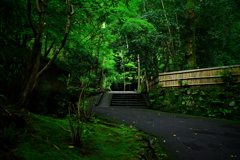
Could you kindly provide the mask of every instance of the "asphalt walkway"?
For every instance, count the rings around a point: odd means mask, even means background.
[[[114,107],[110,107],[110,103],[109,100],[111,100],[111,94],[114,92],[110,92],[105,95],[106,97],[103,96],[101,101],[98,106],[94,107],[93,110],[95,113],[106,117],[117,122],[125,124],[134,126],[141,130],[145,131],[147,133],[158,137],[161,144],[168,154],[172,160],[240,160],[240,123],[211,119],[193,117],[159,112],[150,110],[134,108]]]

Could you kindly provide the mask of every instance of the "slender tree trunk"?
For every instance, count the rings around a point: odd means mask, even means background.
[[[104,70],[104,55],[102,58],[102,66],[99,74],[99,78],[98,87],[101,89],[103,85],[101,84],[103,84]]]
[[[161,0],[162,7],[164,12],[165,20],[166,18],[166,23],[169,34],[169,42],[168,44],[167,42],[168,46],[169,53],[173,61],[173,64],[176,64],[175,62],[176,62],[174,55],[175,51],[174,43],[172,33],[169,22],[166,12],[164,2],[165,1]],[[174,70],[176,70],[176,66],[174,65]]]
[[[123,66],[124,80],[123,79],[124,83],[124,91],[126,91],[126,87],[127,83],[126,85],[127,82],[125,72],[125,67],[124,60],[124,56],[123,56],[122,61]],[[126,39],[126,49],[128,52],[129,48],[128,39],[127,35],[125,35]],[[121,50],[121,52],[122,52],[122,51]],[[122,54],[123,55],[123,52]]]
[[[171,39],[172,35],[170,27],[168,18],[166,13],[165,6],[163,0],[161,0],[161,3],[163,8],[164,14],[166,20],[168,31]]]
[[[186,58],[188,66],[189,69],[193,69],[196,68],[196,63],[195,46],[195,14],[193,8],[195,5],[195,0],[187,0],[187,11],[186,15],[187,21],[186,28],[187,26],[186,37]]]
[[[123,71],[123,83],[124,87],[123,85],[123,91],[126,91],[126,80],[125,69],[124,58],[123,54],[123,50],[121,50],[122,55],[122,59]]]
[[[146,71],[144,74],[145,78],[146,87],[146,91],[149,92],[150,91],[149,87],[149,83]]]
[[[168,68],[169,58],[170,55],[166,52],[165,51],[166,54],[165,61],[163,69],[163,72],[166,72]]]
[[[141,80],[140,75],[141,77],[141,73],[140,70],[141,72],[140,63],[140,58],[139,53],[137,59],[138,57],[138,91],[140,89],[141,85]]]
[[[178,42],[180,48],[181,46],[182,42],[181,44],[180,30],[178,17],[177,13],[175,13],[175,17],[177,26],[178,38]],[[175,3],[175,0],[172,1]]]
[[[178,41],[179,49],[181,47],[182,43],[181,43],[180,30],[178,19],[177,12],[175,15],[176,22],[178,29],[177,27],[178,37]]]

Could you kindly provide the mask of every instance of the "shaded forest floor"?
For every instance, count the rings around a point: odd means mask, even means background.
[[[82,142],[82,147],[76,147],[71,144],[71,135],[65,130],[69,130],[69,123],[67,119],[56,119],[42,115],[30,114],[31,119],[29,122],[27,127],[20,129],[20,132],[8,128],[5,132],[5,136],[7,135],[13,137],[6,142],[9,148],[12,148],[11,152],[4,152],[0,153],[0,159],[26,159],[28,160],[47,159],[51,160],[56,159],[60,160],[71,159],[83,159],[104,160],[117,159],[121,160],[162,159],[167,159],[167,156],[158,143],[157,139],[140,131],[133,127],[115,123],[99,117],[95,117],[93,124],[88,122],[83,123]]]

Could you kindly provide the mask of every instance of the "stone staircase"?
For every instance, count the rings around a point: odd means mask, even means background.
[[[122,107],[139,108],[147,108],[148,104],[146,99],[142,94],[138,93],[113,93],[110,105],[110,107]]]

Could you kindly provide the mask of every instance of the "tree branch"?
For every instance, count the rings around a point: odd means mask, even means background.
[[[54,40],[51,44],[49,48],[46,50],[45,51],[44,57],[47,57],[49,54],[54,45],[56,41]]]
[[[63,127],[64,126],[58,125],[59,126],[65,131],[69,133],[70,133],[72,132],[68,130]]]
[[[33,22],[32,24],[31,11],[31,0],[27,0],[28,4],[28,21],[33,32],[35,38],[37,34],[35,27],[34,29],[34,27]]]
[[[68,35],[69,35],[71,20],[71,16],[72,16],[74,12],[73,7],[70,11],[69,8],[70,7],[71,9],[70,5],[71,6],[69,3],[69,0],[67,0],[67,7],[68,11],[67,20],[65,32],[64,36],[61,43],[55,51],[52,58],[45,66],[42,70],[38,72],[37,79],[38,79],[40,75],[42,75],[50,66],[55,60],[60,52],[62,48],[63,48],[66,43]]]
[[[41,10],[39,4],[39,0],[36,0],[36,6],[39,13],[41,12]]]

